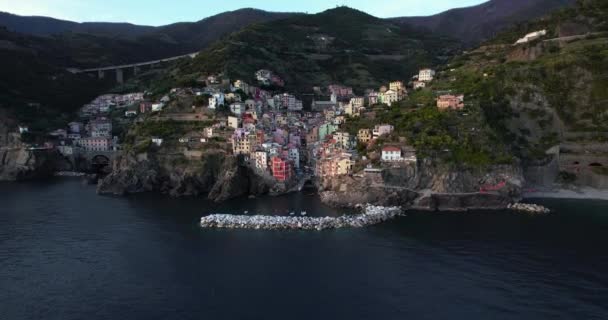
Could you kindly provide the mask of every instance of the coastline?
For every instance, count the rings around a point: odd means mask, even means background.
[[[523,194],[523,199],[569,199],[592,200],[604,200],[608,201],[608,190],[601,190],[588,187],[583,187],[576,189],[568,189],[562,188],[551,190],[544,190],[525,192]]]

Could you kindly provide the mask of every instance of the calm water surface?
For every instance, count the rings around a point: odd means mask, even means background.
[[[78,179],[59,179],[42,183],[0,184],[0,319],[406,319],[608,319],[608,202],[554,200],[541,202],[556,211],[552,215],[536,217],[509,213],[485,212],[462,214],[411,213],[392,222],[364,229],[320,232],[290,232],[203,230],[196,224],[202,215],[212,213],[285,213],[302,210],[315,215],[340,215],[338,211],[323,206],[314,196],[298,195],[277,198],[243,199],[219,205],[198,199],[176,200],[151,195],[123,198],[96,196],[94,187],[82,186]]]

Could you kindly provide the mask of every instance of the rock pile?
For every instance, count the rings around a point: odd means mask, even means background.
[[[59,177],[81,177],[86,175],[86,174],[81,172],[67,171],[59,171],[54,173],[54,176]]]
[[[518,203],[514,204],[509,204],[507,208],[511,210],[519,211],[524,212],[536,214],[545,214],[550,213],[549,209],[539,205],[531,204]]]
[[[306,217],[284,216],[264,216],[260,215],[248,216],[221,214],[210,215],[201,218],[201,226],[205,228],[248,229],[265,230],[318,230],[348,228],[359,228],[377,224],[384,222],[393,218],[401,213],[401,207],[383,207],[368,205],[364,208],[364,213],[357,215],[348,215],[337,217]]]

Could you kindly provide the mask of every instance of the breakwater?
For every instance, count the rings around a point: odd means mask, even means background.
[[[394,218],[402,212],[401,207],[383,207],[366,205],[362,214],[354,215],[346,215],[338,217],[304,217],[255,215],[251,216],[243,215],[216,214],[207,216],[201,218],[201,227],[208,228],[243,229],[268,230],[319,230],[349,228],[360,228],[381,223]]]
[[[551,212],[550,209],[544,207],[539,205],[531,204],[519,203],[515,203],[517,204],[511,204],[506,208],[508,209],[523,212],[535,214],[547,214]]]

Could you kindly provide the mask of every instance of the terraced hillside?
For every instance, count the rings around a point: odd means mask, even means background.
[[[301,92],[311,90],[312,85],[324,85],[334,82],[339,82],[360,89],[374,87],[391,79],[399,79],[412,74],[422,65],[432,65],[442,62],[459,47],[457,42],[386,21],[347,7],[341,7],[313,15],[301,15],[289,18],[251,26],[220,41],[203,52],[191,63],[182,66],[177,74],[183,79],[193,79],[203,74],[224,72],[229,78],[251,81],[255,71],[264,68],[273,70],[286,80],[288,89]]]

